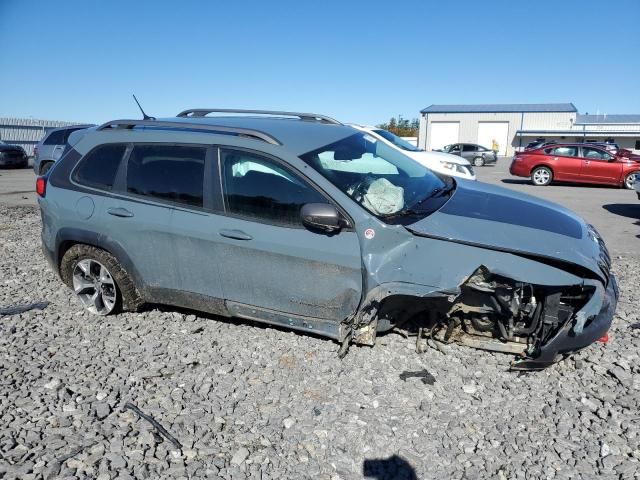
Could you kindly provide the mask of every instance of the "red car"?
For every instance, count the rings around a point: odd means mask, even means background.
[[[517,176],[530,178],[532,183],[539,186],[549,185],[553,181],[559,181],[610,185],[632,189],[636,174],[640,174],[640,155],[634,155],[631,151],[622,149],[615,153],[608,152],[603,148],[589,145],[577,144],[556,144],[547,145],[537,149],[516,153],[510,167],[510,174]]]

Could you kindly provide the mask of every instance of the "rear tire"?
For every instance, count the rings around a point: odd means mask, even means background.
[[[46,174],[51,168],[52,167],[54,162],[49,161],[41,163],[39,175],[41,176]]]
[[[61,261],[60,269],[61,277],[65,284],[73,289],[85,308],[94,314],[103,315],[113,314],[122,311],[137,311],[144,303],[142,298],[131,279],[116,259],[109,253],[104,250],[84,244],[76,244],[65,253]]]
[[[473,162],[474,166],[479,167],[480,167],[484,166],[485,162],[483,157],[475,157],[473,160]]]
[[[634,189],[634,184],[636,180],[636,177],[640,177],[640,171],[630,172],[625,178],[624,181],[624,188],[629,189]],[[637,179],[640,181],[640,178]]]
[[[540,186],[547,186],[552,182],[553,178],[553,174],[551,170],[547,167],[535,167],[531,172],[531,181],[533,185]]]

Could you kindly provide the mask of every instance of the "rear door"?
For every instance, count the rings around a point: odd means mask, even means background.
[[[219,265],[223,292],[231,311],[248,305],[274,311],[335,321],[341,321],[357,309],[362,291],[362,262],[359,241],[354,231],[346,229],[332,235],[306,229],[301,223],[300,210],[305,203],[332,203],[329,199],[302,176],[277,159],[254,152],[239,149],[221,148],[220,159],[225,215],[220,217],[216,234],[220,247]]]
[[[185,177],[181,172],[183,168],[188,169],[187,164],[193,153],[181,146],[158,144],[151,145],[134,145],[129,155],[125,166],[119,174],[118,187],[119,195],[105,199],[103,217],[108,235],[129,258],[147,288],[155,296],[167,291],[180,289],[180,277],[176,268],[177,262],[173,241],[171,222],[174,209],[185,202],[195,201],[191,196],[191,189],[185,192],[180,188]]]
[[[476,145],[468,144],[462,144],[462,157],[472,162],[474,158],[478,156],[482,156],[482,155],[479,151],[478,153],[477,147]]]
[[[562,181],[583,181],[581,176],[582,160],[579,156],[579,146],[564,145],[566,146],[559,146],[548,148],[545,152],[550,165],[553,171],[554,179]]]
[[[609,153],[602,149],[583,146],[581,150],[582,169],[581,174],[584,180],[590,182],[612,184],[617,185],[619,181],[622,171],[622,163],[615,162],[615,158]]]

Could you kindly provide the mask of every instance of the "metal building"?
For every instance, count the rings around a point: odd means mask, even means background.
[[[496,104],[474,105],[431,105],[421,111],[418,146],[427,150],[435,150],[452,143],[473,143],[497,150],[499,155],[509,156],[532,141],[540,139],[562,142],[609,141],[618,143],[620,147],[632,150],[640,150],[640,115],[580,115],[573,103],[560,103],[556,104]]]
[[[11,118],[0,118],[0,140],[10,144],[18,145],[24,148],[29,156],[33,156],[33,149],[49,130],[59,127],[70,125],[78,124],[78,122],[55,121],[31,119]]]

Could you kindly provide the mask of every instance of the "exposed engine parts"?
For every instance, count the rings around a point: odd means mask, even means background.
[[[579,333],[590,320],[589,314],[581,311],[594,295],[594,289],[584,285],[553,287],[538,286],[513,280],[491,272],[485,266],[481,266],[461,284],[458,296],[419,298],[409,296],[391,297],[377,303],[368,316],[369,322],[363,321],[354,332],[353,339],[356,343],[374,344],[376,332],[392,329],[404,329],[406,335],[417,335],[416,350],[420,354],[428,343],[437,348],[439,343],[457,343],[475,348],[514,354],[523,361],[519,364],[514,364],[514,368],[521,369],[543,368],[534,362],[544,345],[552,339],[562,328],[570,327],[574,333]],[[369,323],[374,316],[377,321]],[[553,362],[545,360],[547,365]]]

